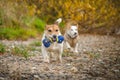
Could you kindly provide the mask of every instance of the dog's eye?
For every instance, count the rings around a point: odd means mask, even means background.
[[[58,32],[58,30],[55,31]]]
[[[48,32],[52,32],[52,30],[48,30]]]

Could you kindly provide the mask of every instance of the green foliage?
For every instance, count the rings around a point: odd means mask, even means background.
[[[3,13],[1,12],[4,10],[0,9],[0,25],[4,24],[3,23],[2,18],[3,14],[2,16]]]
[[[36,47],[35,47],[31,45],[30,46],[26,48],[30,51],[36,51]]]
[[[1,2],[0,7],[0,39],[7,39],[11,40],[16,39],[20,39],[25,40],[29,38],[38,36],[39,34],[43,32],[44,27],[45,23],[37,17],[36,18],[35,12],[36,6],[34,5],[27,5],[29,4],[25,2],[27,1],[23,1],[22,3],[18,1],[9,0],[9,1],[4,0],[0,0],[0,4]]]
[[[32,46],[41,46],[41,41],[35,41],[30,44]]]
[[[119,24],[120,18],[119,12],[120,10],[120,6],[117,5],[120,5],[120,1],[119,0],[115,1],[111,0],[104,0],[106,1],[100,0],[91,0],[93,1],[89,0],[61,0],[57,1],[53,0],[46,1],[42,0],[37,1],[39,2],[31,1],[31,3],[35,4],[37,8],[36,11],[38,10],[42,12],[38,14],[37,14],[40,18],[44,20],[48,23],[53,23],[57,18],[62,17],[65,24],[67,21],[67,19],[74,20],[77,22],[78,22],[80,29],[78,30],[82,29],[84,29],[80,31],[86,30],[84,31],[92,32],[91,28],[92,29],[94,30],[99,29],[103,29],[105,30],[101,30],[100,33],[101,33],[108,30],[108,32],[111,28],[115,29],[119,27],[117,26],[120,26],[120,22]],[[37,4],[38,3],[40,4]]]
[[[45,24],[45,22],[40,19],[39,18],[34,16],[34,17],[27,16],[23,18],[23,23],[30,28],[34,29],[40,33],[43,32]]]
[[[9,27],[5,28],[0,28],[0,35],[1,33],[0,38],[3,39],[7,39],[11,40],[16,39],[20,39],[25,40],[30,37],[35,37],[37,33],[36,31],[30,29],[18,28],[12,28]]]
[[[44,30],[45,23],[41,20],[39,18],[35,17],[33,23],[32,23],[38,31],[39,32],[43,32]]]
[[[89,57],[93,59],[97,59],[101,57],[100,53],[87,52],[86,53]]]
[[[77,22],[78,22],[80,28],[79,29],[80,31],[84,31],[83,30],[90,32],[93,31],[90,29],[95,29],[104,28],[105,30],[100,31],[100,32],[108,30],[112,28],[114,29],[120,26],[120,22],[119,24],[120,18],[120,14],[119,16],[120,8],[120,1],[118,0],[114,1],[114,0],[91,0],[46,0],[48,1],[42,0],[26,0],[22,1],[18,0],[0,0],[0,28],[3,28],[4,26],[4,29],[0,30],[0,39],[19,39],[19,38],[23,39],[27,39],[31,37],[35,37],[39,35],[43,32],[45,24],[45,23],[49,24],[50,23],[54,23],[54,21],[58,18],[63,18],[63,23],[59,25],[62,26],[61,29],[63,32],[63,28],[68,19],[73,20],[74,20]],[[16,28],[17,27],[16,31],[14,28]],[[82,30],[80,30],[80,29],[84,29]],[[20,34],[22,35],[19,35]]]
[[[65,52],[61,55],[64,57],[74,56],[73,55],[73,53],[66,52],[68,53]]]
[[[1,43],[0,44],[0,54],[4,54],[6,52],[5,45]]]
[[[12,54],[25,57],[26,59],[30,56],[27,48],[26,48],[22,46],[15,46],[12,50]]]
[[[65,49],[62,54],[63,57],[74,56],[75,53],[74,52],[70,52],[70,50],[69,49]]]

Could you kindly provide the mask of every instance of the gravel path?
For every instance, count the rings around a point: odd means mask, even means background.
[[[106,36],[102,35],[93,35],[83,34],[85,35],[80,35],[79,44],[79,54],[69,53],[64,53],[63,58],[63,63],[59,63],[54,61],[48,64],[49,63],[43,63],[42,61],[42,57],[40,51],[40,47],[35,47],[37,51],[33,51],[32,54],[35,54],[27,59],[23,58],[25,57],[20,57],[13,55],[9,53],[2,55],[0,55],[0,80],[119,80],[120,78],[120,37]],[[8,47],[8,49],[14,45],[27,45],[36,40],[20,41],[12,41],[2,40],[1,42],[7,45]]]

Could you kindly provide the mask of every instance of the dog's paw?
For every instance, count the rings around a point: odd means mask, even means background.
[[[62,63],[62,60],[58,60],[59,63]]]
[[[78,51],[74,51],[74,53],[78,54],[79,52]]]
[[[42,60],[46,63],[50,63],[49,59],[44,60],[46,59]]]
[[[73,53],[74,52],[73,48],[69,48],[70,53]]]
[[[73,53],[75,51],[71,48],[66,48],[68,49],[64,49],[64,52],[68,52]]]

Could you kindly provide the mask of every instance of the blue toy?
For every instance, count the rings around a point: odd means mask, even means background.
[[[61,43],[64,41],[64,37],[62,36],[58,36],[58,41],[56,42]]]
[[[47,48],[49,47],[51,43],[50,40],[49,41],[46,37],[43,41],[44,46]]]
[[[45,47],[48,48],[53,42],[62,43],[64,41],[64,37],[63,36],[59,36],[55,39],[57,40],[51,38],[47,39],[49,38],[46,38],[42,41]]]

